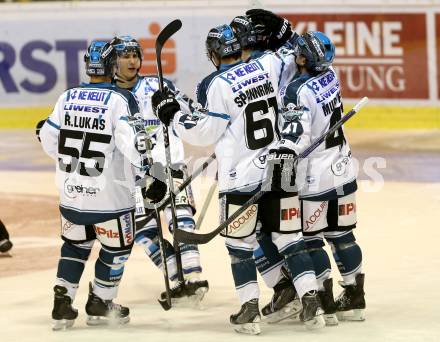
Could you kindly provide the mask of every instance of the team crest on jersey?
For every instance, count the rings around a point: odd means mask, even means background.
[[[347,170],[347,166],[351,161],[349,157],[348,156],[344,156],[339,159],[331,165],[331,169],[334,175],[339,176],[341,176],[345,174]]]

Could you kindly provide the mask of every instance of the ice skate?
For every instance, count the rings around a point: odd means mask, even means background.
[[[322,308],[324,311],[324,316],[325,322],[327,326],[333,326],[338,325],[338,319],[336,313],[336,306],[333,295],[333,282],[331,278],[325,280],[323,284],[325,290],[321,291],[318,291],[318,295],[321,302]]]
[[[11,256],[9,253],[9,252],[13,246],[13,245],[11,241],[7,239],[4,239],[0,241],[0,257],[6,257]]]
[[[298,316],[302,308],[302,306],[295,289],[293,285],[289,279],[283,278],[274,288],[274,294],[271,300],[272,301],[262,308],[262,313],[264,320],[268,323],[276,323],[288,318],[294,318]]]
[[[129,308],[113,303],[112,300],[103,300],[94,294],[92,285],[90,282],[89,287],[89,295],[88,300],[85,307],[88,317],[86,323],[89,325],[119,325],[128,323],[130,319],[129,314]]]
[[[365,274],[358,274],[355,279],[356,281],[356,285],[346,285],[342,282],[339,283],[344,289],[335,301],[336,305],[337,316],[339,320],[358,321],[365,321],[365,308],[366,308],[364,288],[364,282]]]
[[[67,289],[62,286],[56,285],[54,288],[54,306],[52,312],[53,325],[52,328],[55,331],[61,330],[65,330],[73,326],[74,322],[78,315],[78,311],[72,307],[72,300],[67,294]]]
[[[232,325],[234,330],[239,333],[249,334],[253,335],[257,335],[261,333],[261,331],[259,323],[261,319],[258,306],[258,299],[253,299],[243,304],[239,312],[230,316],[230,322]]]
[[[170,290],[171,303],[178,306],[186,304],[191,304],[196,306],[200,304],[204,296],[209,290],[209,285],[207,280],[198,280],[192,282],[186,281],[183,283],[178,281]],[[161,293],[160,301],[166,301],[166,293],[165,291]]]
[[[303,309],[300,315],[300,319],[305,323],[307,329],[312,330],[322,328],[325,326],[325,321],[323,315],[324,312],[321,307],[320,301],[318,296],[317,291],[308,291],[302,298],[302,303]]]

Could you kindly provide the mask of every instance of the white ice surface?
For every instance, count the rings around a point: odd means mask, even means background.
[[[363,251],[366,282],[367,320],[363,322],[342,322],[339,326],[311,332],[306,330],[300,323],[289,321],[276,325],[262,325],[262,335],[254,337],[240,335],[232,331],[229,325],[229,315],[240,308],[234,291],[228,256],[220,236],[208,244],[200,247],[205,277],[210,281],[210,290],[204,302],[205,310],[179,308],[164,312],[155,299],[164,288],[162,276],[137,246],[127,264],[117,301],[131,308],[131,323],[121,328],[88,327],[85,323],[86,317],[84,307],[87,297],[87,283],[93,276],[95,250],[86,267],[74,305],[79,309],[79,316],[73,328],[66,332],[52,332],[50,315],[53,300],[52,289],[56,270],[39,271],[0,279],[0,341],[61,341],[65,342],[94,341],[146,341],[153,342],[240,341],[254,339],[260,341],[339,341],[381,341],[440,341],[440,232],[439,228],[440,210],[440,184],[386,183],[381,192],[367,193],[362,186],[358,194],[358,227],[356,235]],[[202,229],[208,230],[217,224],[216,207],[214,200]],[[272,292],[261,283],[261,308],[269,299]],[[338,272],[334,266],[334,279],[339,280]],[[8,258],[2,258],[0,264],[8,262]],[[335,294],[339,294],[339,287],[335,284]],[[28,241],[17,241],[18,246]],[[54,244],[52,238],[46,243]]]

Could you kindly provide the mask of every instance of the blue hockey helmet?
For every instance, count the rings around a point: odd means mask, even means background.
[[[143,50],[141,46],[137,40],[132,37],[128,35],[124,35],[126,36],[117,36],[112,39],[111,44],[114,48],[115,49],[118,56],[128,52],[135,52],[141,61],[143,60]]]
[[[238,38],[240,42],[242,48],[251,48],[255,46],[257,42],[256,32],[253,25],[249,19],[245,16],[237,16],[231,21],[230,26]]]
[[[86,64],[86,72],[88,76],[108,76],[113,77],[115,63],[116,61],[116,55],[112,45],[106,42],[102,41],[93,41],[88,48],[84,56],[84,60]]]
[[[229,25],[224,24],[211,29],[208,34],[206,40],[206,47],[208,58],[212,61],[212,54],[215,53],[219,59],[226,57],[234,56],[241,57],[241,46],[239,41],[235,35],[232,29]]]
[[[335,46],[331,41],[324,33],[317,31],[310,31],[301,35],[297,40],[294,46],[293,51],[296,56],[303,55],[306,59],[306,68],[311,71],[316,73],[320,73],[327,70],[331,65],[335,56]]]

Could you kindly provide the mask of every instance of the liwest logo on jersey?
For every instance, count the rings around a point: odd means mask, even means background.
[[[50,92],[56,88],[63,89],[70,88],[80,83],[80,73],[84,68],[81,62],[83,56],[90,42],[96,38],[92,37],[69,39],[53,39],[52,41],[42,37],[34,40],[27,41],[22,45],[17,45],[14,34],[10,41],[0,41],[0,83],[7,94],[25,92],[39,94]],[[143,49],[144,57],[140,74],[150,74],[156,72],[155,41],[157,36],[161,29],[159,23],[153,22],[148,26],[151,37],[143,37],[138,40]],[[174,39],[169,39],[165,45],[162,54],[163,74],[173,74],[176,70],[176,45]],[[107,32],[113,32],[112,27],[113,23],[109,22]],[[112,37],[108,37],[102,40],[109,41]]]

